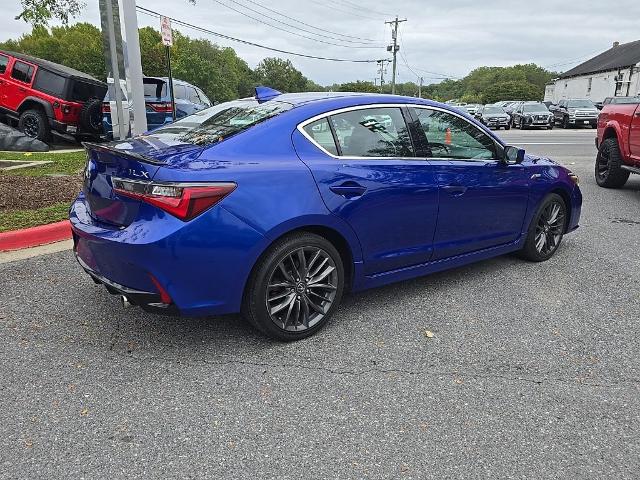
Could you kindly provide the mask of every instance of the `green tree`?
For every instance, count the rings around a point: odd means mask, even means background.
[[[273,57],[262,59],[255,70],[255,78],[258,83],[280,91],[289,93],[307,91],[308,79],[302,75],[302,73],[294,67],[291,61]]]
[[[70,18],[78,16],[86,4],[79,0],[21,0],[22,11],[15,17],[16,20],[21,19],[35,26],[45,26],[53,19],[60,20],[64,25],[68,24]]]
[[[527,82],[512,81],[508,81],[495,84],[486,89],[482,96],[485,103],[494,103],[501,100],[511,99],[524,100],[541,100],[544,92],[540,87]]]
[[[346,92],[357,92],[374,93],[379,92],[379,87],[375,86],[372,82],[366,81],[359,81],[344,83],[337,87],[337,91]]]

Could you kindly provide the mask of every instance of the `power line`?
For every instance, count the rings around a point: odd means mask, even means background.
[[[364,42],[352,42],[354,43],[377,42],[378,40],[350,35],[345,34],[321,28],[315,26],[287,15],[283,13],[268,7],[256,1],[252,0],[244,0],[244,1],[255,5],[259,7],[293,21],[314,29],[320,31],[343,37],[361,40]],[[342,39],[337,40],[348,41]]]
[[[359,60],[355,59],[348,59],[325,57],[293,52],[264,45],[223,34],[201,27],[176,19],[172,17],[164,16],[168,18],[174,23],[197,31],[228,40],[280,53],[290,55],[312,59],[337,62],[356,63],[377,63],[376,59]],[[136,9],[142,13],[157,18],[163,15],[158,12],[140,6],[136,6]]]
[[[295,32],[272,24],[226,4],[219,0],[211,0],[214,2],[246,17],[281,31],[283,31],[296,36],[321,43],[347,48],[372,49],[379,49],[379,46],[364,46],[346,45],[322,40]],[[248,7],[241,5],[241,6],[268,18],[273,18],[268,16],[261,12],[257,12]],[[279,23],[283,23],[286,25],[290,25],[283,22],[276,20]],[[312,32],[315,35],[319,35]]]
[[[359,5],[348,0],[342,0],[342,2],[353,7],[358,9],[359,10],[365,9],[366,8],[368,12],[386,17],[393,16],[393,14],[389,13],[380,12],[375,10],[373,10],[368,6]]]
[[[345,5],[334,0],[325,0],[332,3],[331,7],[327,5],[328,8],[361,18],[377,21],[381,19],[363,15],[360,13],[354,13],[353,11],[335,7],[336,3],[340,7],[350,7],[347,5]],[[360,8],[356,10],[362,11],[362,9]]]

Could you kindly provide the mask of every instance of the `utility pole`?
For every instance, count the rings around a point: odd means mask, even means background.
[[[396,16],[395,20],[390,21],[386,21],[385,24],[392,24],[392,36],[393,44],[388,46],[386,50],[392,52],[393,57],[392,66],[392,94],[395,94],[396,80],[396,75],[397,63],[396,61],[397,53],[401,47],[397,43],[397,38],[398,24],[408,20],[406,18],[401,20]]]
[[[383,90],[384,80],[384,75],[386,72],[385,61],[387,64],[390,60],[386,59],[382,59],[377,61],[377,63],[379,67],[378,73],[380,74],[380,91],[382,94]]]
[[[418,97],[421,98],[422,98],[421,94],[423,83],[423,77],[420,77],[419,80],[419,84]]]

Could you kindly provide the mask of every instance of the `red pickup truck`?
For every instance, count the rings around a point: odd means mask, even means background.
[[[623,102],[606,104],[599,115],[596,143],[598,150],[595,167],[595,175],[596,181],[601,187],[612,188],[619,188],[623,186],[631,173],[640,174],[640,97],[629,97]]]

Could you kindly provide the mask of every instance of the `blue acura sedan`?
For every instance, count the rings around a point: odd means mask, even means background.
[[[137,138],[109,144],[85,144],[88,156],[83,189],[69,210],[77,261],[95,282],[121,297],[125,305],[137,305],[148,311],[187,315],[213,315],[240,312],[262,333],[280,340],[297,340],[317,332],[336,310],[344,293],[375,287],[513,252],[531,261],[546,261],[557,251],[564,234],[578,228],[582,199],[576,176],[550,159],[527,155],[524,151],[507,145],[468,115],[445,105],[416,98],[372,94],[330,93],[285,94],[259,86],[254,97],[216,105]]]

